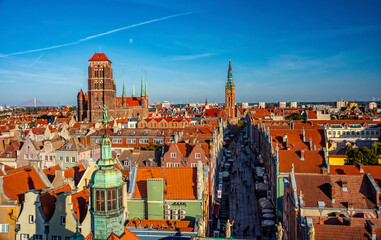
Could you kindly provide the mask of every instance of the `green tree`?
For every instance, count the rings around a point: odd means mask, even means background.
[[[163,146],[159,144],[155,144],[151,143],[147,146],[141,147],[141,150],[145,150],[156,151],[161,151],[162,147]]]
[[[373,142],[372,149],[371,147],[372,152],[378,156],[379,155],[381,155],[381,142],[375,142],[374,144]]]
[[[32,128],[37,127],[37,123],[35,122],[30,122],[29,124],[29,128]]]
[[[238,122],[237,126],[239,129],[239,130],[243,129],[245,123],[241,120],[238,120]]]
[[[292,113],[292,114],[286,117],[285,119],[288,120],[305,120],[305,116],[301,115],[297,113]]]
[[[378,159],[376,154],[372,151],[366,147],[359,148],[355,147],[349,147],[346,151],[347,159],[345,160],[345,164],[348,165],[355,165],[359,163],[361,161],[362,164],[367,165],[377,165],[378,163]]]

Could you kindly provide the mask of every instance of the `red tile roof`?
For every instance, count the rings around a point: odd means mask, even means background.
[[[129,106],[140,106],[141,104],[141,97],[126,97],[126,105]],[[117,97],[116,99],[122,104],[123,102],[123,98],[121,97]]]
[[[5,195],[9,198],[13,200],[18,200],[19,203],[24,200],[24,192],[32,189],[39,190],[43,189],[43,188],[47,187],[42,180],[34,168],[25,168],[21,171],[11,174],[3,176],[3,188]]]
[[[53,215],[55,210],[56,194],[60,192],[67,191],[65,192],[71,193],[71,189],[69,185],[70,184],[67,184],[54,190],[43,194],[40,196],[41,206],[43,212],[47,220],[49,221]]]
[[[315,230],[315,239],[318,240],[322,239],[327,240],[335,240],[339,239],[348,240],[357,239],[355,240],[364,239],[368,240],[372,239],[370,229],[366,225],[366,219],[362,218],[351,218],[351,226],[344,222],[342,217],[337,218],[337,217],[324,218],[324,224],[319,224],[319,217],[313,217],[313,223]],[[370,219],[375,225],[375,231],[377,238],[381,235],[381,219]]]
[[[304,160],[301,160],[301,151],[285,150],[279,150],[279,172],[291,172],[291,167],[294,163],[294,172],[299,173],[321,173],[321,166],[323,166],[324,159],[322,151],[316,151],[312,150],[304,151]]]
[[[196,199],[196,194],[197,188],[196,184],[197,170],[196,168],[177,167],[175,168],[166,168],[165,170],[166,182],[164,179],[163,183],[167,185],[163,187],[166,199]],[[139,167],[137,171],[137,175],[135,193],[135,198],[147,198],[147,178],[164,178],[164,168],[152,167]]]
[[[367,173],[370,173],[371,175],[380,187],[381,187],[381,165],[363,166],[364,171],[365,172],[361,173],[358,166],[350,165],[330,165],[330,174],[337,175],[363,175]]]
[[[373,198],[370,184],[366,176],[342,175],[326,175],[304,174],[295,174],[296,185],[297,187],[297,192],[302,191],[304,204],[307,207],[318,207],[318,201],[324,201],[327,208],[347,208],[347,202],[353,202],[354,209],[375,209],[376,206]],[[330,183],[333,183],[335,188],[335,203],[332,204]],[[347,187],[348,191],[343,191],[341,184],[341,181],[347,181]]]
[[[111,62],[104,53],[95,53],[92,57],[92,58],[87,61],[107,61]]]
[[[78,220],[82,223],[85,218],[87,213],[88,213],[87,209],[88,207],[90,191],[89,189],[85,189],[72,195],[73,209],[76,216]]]

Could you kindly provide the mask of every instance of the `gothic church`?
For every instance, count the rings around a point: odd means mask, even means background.
[[[88,93],[83,93],[82,88],[77,97],[77,103],[78,121],[86,121],[93,122],[102,118],[102,110],[99,106],[106,105],[109,113],[114,118],[146,117],[148,117],[148,101],[147,82],[144,83],[142,78],[141,87],[141,96],[136,98],[134,90],[131,97],[126,96],[124,84],[123,89],[122,97],[116,97],[116,86],[113,79],[113,70],[111,66],[111,62],[104,53],[95,53],[91,59],[89,59],[88,76]]]

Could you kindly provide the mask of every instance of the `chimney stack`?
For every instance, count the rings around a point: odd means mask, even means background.
[[[321,167],[321,174],[326,175],[327,175],[328,172],[326,167],[322,166],[324,167]]]
[[[335,196],[336,198],[335,189],[335,184],[331,182],[330,184],[331,196],[332,203],[335,203]]]
[[[304,154],[304,150],[301,150],[301,155],[300,160],[303,160],[301,161],[305,160],[304,156],[305,158]]]
[[[344,191],[348,191],[348,185],[347,181],[341,181],[342,185],[342,190]]]
[[[309,146],[310,150],[313,150],[312,145],[312,138],[309,138]]]
[[[304,128],[302,133],[303,141],[304,143],[305,141],[305,132]]]
[[[364,173],[364,165],[360,162],[359,161],[358,165],[360,173]]]

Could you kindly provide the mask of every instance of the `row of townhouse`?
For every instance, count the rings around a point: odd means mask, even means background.
[[[337,161],[332,161],[329,152],[332,147],[332,139],[328,136],[329,130],[327,126],[335,126],[339,123],[350,126],[361,126],[361,121],[355,121],[351,120],[349,124],[342,121],[315,121],[311,122],[297,121],[278,121],[256,120],[252,119],[250,134],[252,146],[260,155],[263,160],[266,173],[269,179],[269,187],[271,191],[271,199],[276,206],[278,219],[281,219],[282,215],[283,189],[283,180],[293,168],[296,173],[311,173],[320,174],[326,172],[330,164],[337,164]],[[364,127],[375,129],[375,123],[367,123]],[[366,130],[359,128],[359,132]],[[343,160],[341,164],[345,164]]]
[[[79,164],[82,161],[87,160],[91,158],[96,159],[100,157],[100,150],[98,145],[90,141],[90,137],[83,137],[77,138],[73,137],[66,141],[62,140],[47,140],[36,142],[29,138],[26,138],[21,147],[17,151],[17,156],[16,160],[18,168],[19,167],[30,165],[37,166],[44,169],[58,164],[65,169],[67,169]]]
[[[380,189],[381,185],[381,166],[364,166],[360,163],[358,166],[344,165],[331,165],[325,174],[298,173],[291,171],[284,183],[283,214],[283,223],[282,227],[283,239],[304,239],[309,240],[314,239],[378,239],[381,235],[381,228],[380,201],[381,193]]]
[[[53,167],[42,170],[37,167],[26,166],[14,169],[8,167],[1,170],[0,181],[0,239],[18,239],[22,240],[31,239],[69,239],[75,233],[78,226],[82,234],[86,235],[90,233],[91,227],[90,215],[88,206],[89,200],[89,191],[86,186],[90,181],[92,173],[96,168],[95,161],[84,166],[81,165],[67,170],[62,169],[57,165]]]

